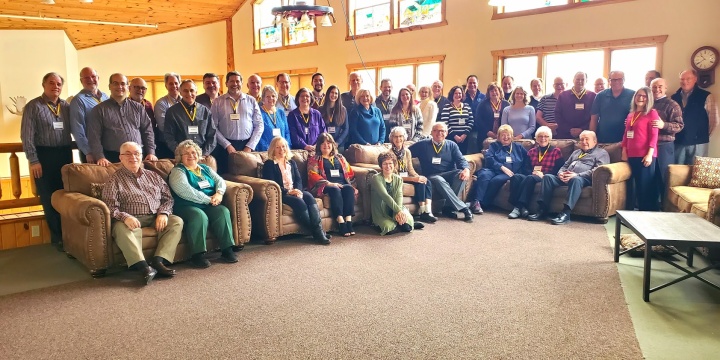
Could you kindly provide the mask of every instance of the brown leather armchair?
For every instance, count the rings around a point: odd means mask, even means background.
[[[109,210],[103,201],[92,196],[92,184],[104,184],[122,165],[116,164],[107,167],[91,164],[79,164],[75,163],[63,166],[62,173],[64,188],[55,192],[52,197],[52,205],[61,214],[64,247],[69,257],[75,258],[88,268],[93,277],[102,277],[109,268],[125,264],[125,260],[120,250],[112,239],[111,228],[111,220]],[[227,206],[233,220],[233,235],[237,246],[242,248],[250,237],[251,225],[248,205],[254,196],[252,190],[248,185],[227,182],[227,190],[223,199],[223,205]],[[154,228],[143,228],[143,251],[146,257],[152,256],[157,245],[157,234]],[[166,178],[173,164],[170,160],[161,160],[154,162],[147,162],[143,165],[148,169],[157,172]],[[191,255],[184,237],[178,246],[174,262],[188,259]],[[212,249],[218,246],[211,234],[208,234],[208,248]],[[215,160],[209,156],[205,162],[215,169]]]
[[[267,152],[237,152],[229,155],[229,174],[223,174],[224,179],[249,185],[253,189],[254,197],[250,204],[250,209],[253,225],[253,237],[263,240],[267,244],[272,244],[281,236],[292,234],[305,234],[306,232],[293,216],[292,208],[282,203],[282,193],[279,185],[273,181],[262,179],[262,167],[267,158]],[[369,218],[369,212],[364,205],[368,203],[369,186],[368,177],[370,173],[368,169],[353,167],[355,173],[356,185],[359,191],[358,200],[355,205],[355,215],[352,222],[361,222]],[[328,231],[333,228],[334,222],[329,209],[329,198],[325,196],[321,199],[316,199],[320,213],[323,229]],[[297,164],[303,181],[303,185],[307,187],[307,161],[309,154],[304,150],[292,150],[293,159]]]

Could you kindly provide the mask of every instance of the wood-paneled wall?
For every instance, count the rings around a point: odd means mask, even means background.
[[[49,230],[45,221],[41,206],[34,206],[0,210],[0,250],[50,243],[50,235]],[[20,198],[28,198],[33,197],[30,187],[31,178],[27,177],[21,177],[21,183],[22,193]],[[3,199],[8,199],[12,198],[11,184],[10,179],[0,179],[0,186],[2,189]],[[36,236],[32,236],[34,227],[37,227]]]

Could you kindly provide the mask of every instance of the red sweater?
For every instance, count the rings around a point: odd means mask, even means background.
[[[639,113],[630,113],[626,119],[625,124],[625,132],[623,136],[622,146],[626,151],[628,157],[638,157],[642,158],[646,155],[649,148],[657,149],[658,135],[658,129],[652,126],[652,121],[660,119],[658,114],[654,108],[646,115],[641,115],[636,118]],[[633,131],[633,137],[628,139],[628,131]],[[657,158],[657,151],[655,151],[652,156]]]

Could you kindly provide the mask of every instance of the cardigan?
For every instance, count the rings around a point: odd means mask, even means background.
[[[398,165],[395,169],[395,173],[399,175],[401,171],[402,172],[407,172],[409,177],[418,177],[419,175],[415,170],[412,163],[412,155],[410,149],[406,147],[404,147],[403,159],[398,158]],[[399,167],[401,162],[405,167],[404,171]],[[394,147],[393,150],[394,153]]]
[[[287,195],[288,191],[283,184],[284,183],[282,173],[278,164],[273,160],[266,160],[263,166],[262,173],[262,178],[276,182],[280,187],[283,195]],[[290,159],[287,163],[290,167],[292,176],[293,188],[295,189],[302,190],[303,186],[301,176],[296,163],[294,160]]]
[[[213,170],[205,164],[197,164],[201,171],[201,175],[199,178],[194,172],[190,171],[182,164],[177,164],[171,171],[168,180],[172,194],[175,200],[174,206],[192,206],[201,208],[205,208],[210,202],[210,197],[216,193],[224,194],[226,187],[224,180]],[[209,186],[203,189],[198,183],[203,180],[207,181]]]
[[[423,122],[424,120],[421,112],[419,108],[415,106],[412,107],[412,112],[408,114],[408,118],[406,120],[402,112],[391,112],[386,131],[389,135],[393,127],[399,126],[404,127],[407,133],[407,140],[414,141],[418,141],[424,138],[423,131]]]
[[[385,123],[381,111],[373,105],[368,109],[361,105],[357,105],[349,115],[351,138],[347,145],[356,144],[366,145],[369,144],[373,145],[384,142],[386,131]]]
[[[275,113],[275,118],[268,113],[262,105],[261,108],[261,112],[264,125],[262,134],[257,146],[256,145],[255,151],[267,151],[271,142],[275,136],[272,132],[276,129],[279,129],[281,138],[282,136],[290,145],[292,142],[288,121],[284,111],[276,110]],[[272,123],[274,119],[276,123]]]
[[[315,197],[322,197],[324,189],[328,182],[324,168],[322,157],[319,151],[317,151],[315,156],[310,157],[307,164],[308,174],[308,189]],[[342,155],[338,154],[335,156],[335,160],[341,164],[346,181],[354,187],[354,172]]]
[[[292,144],[291,142],[292,149],[305,149],[306,145],[314,146],[320,134],[327,132],[324,121],[318,110],[310,108],[308,116],[309,116],[307,123],[306,123],[298,107],[289,113],[288,118],[288,122]]]

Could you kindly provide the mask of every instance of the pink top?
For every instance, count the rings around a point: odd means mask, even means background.
[[[646,155],[649,148],[657,149],[658,135],[658,129],[652,126],[652,121],[660,119],[658,114],[654,108],[646,115],[640,115],[637,113],[630,113],[626,119],[625,124],[625,131],[622,142],[622,146],[626,151],[628,157],[638,157],[642,158]],[[652,156],[657,158],[657,151],[655,151]]]

